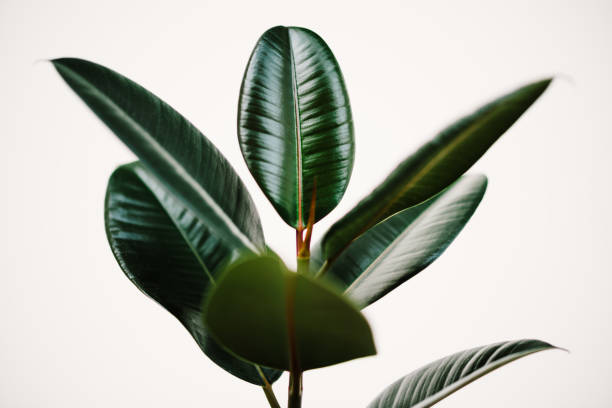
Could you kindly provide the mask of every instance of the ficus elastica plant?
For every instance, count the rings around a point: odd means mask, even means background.
[[[282,220],[295,230],[296,271],[291,270],[266,244],[260,220],[251,196],[229,162],[197,128],[167,104],[135,82],[108,68],[76,57],[51,60],[63,80],[139,159],[117,168],[110,177],[105,198],[105,224],[108,241],[117,262],[130,281],[179,320],[207,357],[234,377],[262,388],[270,407],[281,407],[271,385],[286,371],[289,375],[288,408],[301,407],[304,372],[376,354],[372,331],[361,310],[381,298],[431,264],[457,236],[481,202],[488,184],[484,174],[464,174],[546,90],[552,79],[546,78],[529,83],[488,103],[450,125],[402,161],[381,183],[311,244],[313,228],[336,207],[346,191],[354,164],[354,124],[346,86],[337,60],[321,37],[306,28],[277,26],[266,31],[257,42],[246,66],[238,99],[237,140],[249,171]],[[485,374],[523,356],[555,347],[540,340],[527,339],[501,342],[455,353],[411,372],[381,392],[368,407],[393,408],[428,407]]]

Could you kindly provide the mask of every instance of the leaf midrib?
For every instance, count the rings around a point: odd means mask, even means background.
[[[296,67],[295,58],[293,51],[293,46],[291,36],[291,29],[287,27],[287,35],[290,59],[292,90],[295,126],[296,146],[296,168],[297,198],[297,212],[298,216],[297,225],[298,229],[303,228],[302,200],[303,192],[302,146],[301,133],[300,112],[298,92]]]
[[[382,213],[386,212],[396,201],[427,174],[431,169],[439,164],[447,155],[449,151],[454,150],[456,146],[462,143],[468,136],[476,131],[484,125],[497,111],[497,107],[496,107],[479,120],[472,124],[442,149],[418,171],[406,185],[395,194],[393,198],[381,212]]]
[[[389,256],[390,252],[394,250],[397,245],[410,233],[417,227],[419,226],[423,219],[425,217],[433,210],[436,203],[434,202],[411,222],[388,246],[378,255],[349,287],[345,291],[346,295],[369,275],[375,268],[378,265]],[[435,199],[436,201],[441,197]]]
[[[212,285],[216,285],[215,280],[210,271],[187,235],[185,230],[179,223],[170,213],[166,208],[162,201],[155,192],[156,191],[152,190],[142,178],[139,173],[143,170],[137,169],[136,168],[136,172],[141,180],[143,181],[149,190],[153,195],[163,211],[168,217],[172,223],[176,228],[187,245],[208,277]]]

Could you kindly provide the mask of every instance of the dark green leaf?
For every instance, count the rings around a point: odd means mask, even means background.
[[[307,276],[288,271],[278,258],[271,257],[250,258],[238,261],[223,274],[214,290],[208,298],[204,313],[205,324],[217,340],[238,356],[262,365],[285,370],[307,370],[330,365],[376,353],[369,325],[363,316],[351,303],[332,288]]]
[[[243,380],[263,386],[263,381],[256,367],[240,360],[229,354],[210,337],[202,323],[201,308],[205,294],[212,286],[225,265],[239,252],[214,235],[196,216],[171,194],[138,162],[117,168],[110,179],[107,191],[105,215],[107,236],[116,259],[127,276],[142,292],[151,297],[171,313],[186,327],[203,351],[218,365]],[[274,382],[282,372],[269,369],[261,369],[269,382]]]
[[[429,364],[397,381],[385,389],[367,408],[426,408],[431,406],[480,377],[508,363],[525,356],[536,352],[553,348],[550,344],[537,340],[522,340],[518,341],[511,341],[480,347],[454,354]]]
[[[115,72],[100,65],[80,59],[64,58],[52,61],[58,72],[68,84],[106,125],[135,153],[152,173],[188,208],[230,245],[256,251],[264,248],[263,232],[251,198],[241,181],[231,166],[207,138],[198,131],[194,126],[168,105],[137,84]],[[255,215],[249,218],[246,214]]]
[[[439,257],[458,234],[471,217],[483,197],[488,182],[484,175],[464,176],[448,189],[423,203],[399,212],[373,227],[351,244],[331,265],[328,270],[325,265],[321,272],[339,281],[349,297],[362,307],[369,305],[421,271]]]
[[[354,149],[352,117],[348,97],[340,69],[330,49],[318,35],[304,28],[279,26],[266,31],[256,45],[246,69],[240,94],[238,121],[239,141],[243,155],[252,174],[283,220],[293,227],[306,226],[314,185],[316,178],[316,198],[315,221],[320,220],[335,207],[343,195],[352,172]]]
[[[547,79],[523,87],[482,107],[472,114],[461,119],[441,132],[432,140],[406,159],[369,195],[331,227],[322,239],[323,259],[334,259],[355,239],[371,227],[394,213],[418,204],[438,193],[448,186],[472,166],[486,151],[538,98],[548,86],[551,80]]]

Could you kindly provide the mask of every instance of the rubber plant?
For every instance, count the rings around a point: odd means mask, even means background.
[[[279,407],[271,385],[285,371],[289,372],[288,408],[301,407],[303,372],[376,353],[371,331],[361,311],[431,264],[446,249],[474,213],[486,190],[487,178],[483,175],[463,175],[487,150],[547,90],[550,78],[530,83],[487,104],[449,126],[399,164],[381,184],[335,223],[311,249],[313,226],[335,208],[345,192],[353,168],[354,148],[353,121],[347,92],[338,63],[327,45],[317,34],[305,28],[277,26],[266,31],[257,42],[246,67],[239,96],[237,127],[238,142],[249,170],[281,218],[296,231],[297,272],[289,270],[266,244],[259,217],[248,191],[228,161],[198,129],[163,101],[131,80],[103,66],[80,59],[62,58],[51,61],[63,79],[105,124],[135,153],[139,161],[118,167],[109,179],[105,207],[106,234],[117,262],[132,283],[178,318],[210,360],[237,378],[262,387],[270,406]],[[463,351],[420,368],[386,388],[369,406],[391,408],[428,407],[486,373],[528,354],[554,347],[540,340],[508,341]]]

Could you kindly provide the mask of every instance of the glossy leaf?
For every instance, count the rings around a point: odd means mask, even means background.
[[[118,168],[110,178],[106,198],[105,218],[107,235],[113,252],[124,273],[140,290],[160,304],[178,319],[190,333],[203,351],[218,365],[239,378],[255,384],[263,385],[263,381],[256,367],[229,354],[211,338],[202,323],[201,308],[205,294],[214,284],[215,280],[228,262],[235,257],[238,251],[228,246],[214,234],[188,209],[177,199],[139,163],[132,163]],[[262,373],[270,383],[280,377],[281,371],[262,368]]]
[[[418,204],[438,193],[448,186],[472,166],[503,133],[533,104],[549,85],[551,80],[547,79],[529,84],[486,105],[443,130],[434,138],[401,163],[376,189],[331,227],[322,240],[322,258],[326,260],[335,258],[355,239],[371,227],[394,213]]]
[[[60,58],[52,61],[59,74],[105,124],[136,154],[151,172],[188,208],[230,245],[256,251],[264,249],[263,234],[260,221],[248,192],[231,166],[211,142],[189,122],[168,105],[142,87],[112,70],[88,61],[71,58]]]
[[[462,177],[448,189],[423,203],[399,212],[373,227],[351,244],[335,261],[324,274],[340,282],[345,289],[347,295],[359,305],[364,307],[374,302],[425,268],[441,255],[459,233],[470,218],[481,201],[487,186],[487,178],[483,175],[473,175]]]
[[[510,362],[530,354],[555,347],[547,343],[537,340],[520,340],[500,343],[472,349],[451,355],[427,365],[395,382],[381,393],[367,408],[426,408],[431,406],[480,377]]]
[[[376,353],[369,325],[361,313],[345,298],[334,289],[307,276],[288,271],[277,257],[243,258],[229,268],[220,279],[215,289],[208,298],[204,313],[206,325],[217,340],[235,354],[247,360],[277,369],[302,371],[330,365]]]
[[[241,87],[238,118],[238,131],[241,150],[248,166],[255,179],[284,221],[295,228],[304,227],[309,217],[309,207],[316,178],[316,199],[315,221],[320,220],[335,207],[345,192],[353,166],[354,146],[352,117],[348,97],[338,63],[327,45],[317,34],[304,28],[279,26],[266,31],[258,41],[247,66]]]

